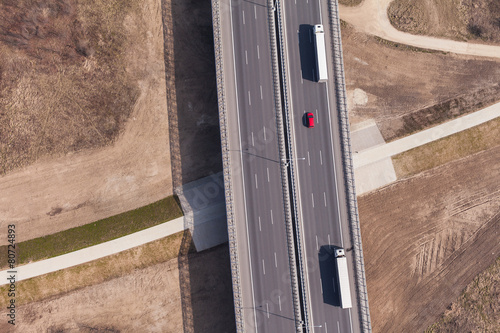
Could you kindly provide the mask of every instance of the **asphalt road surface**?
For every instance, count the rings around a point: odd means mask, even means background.
[[[341,155],[338,143],[339,139],[336,102],[335,97],[333,70],[333,58],[331,51],[329,22],[326,1],[312,0],[283,1],[288,63],[288,79],[293,117],[293,129],[296,158],[305,158],[296,162],[298,178],[299,218],[302,224],[303,240],[307,262],[307,276],[310,330],[314,332],[359,332],[359,321],[355,310],[357,307],[353,281],[352,255],[348,255],[350,272],[351,292],[353,303],[353,309],[341,309],[340,304],[333,252],[334,247],[351,248],[345,209],[345,203],[342,173],[340,169]],[[329,73],[328,83],[316,83],[315,52],[312,30],[313,25],[320,23],[324,25]],[[315,119],[315,128],[309,128],[303,125],[305,112],[313,112]]]
[[[238,127],[241,145],[242,176],[244,180],[244,198],[249,258],[253,304],[250,309],[245,309],[246,313],[253,313],[255,319],[253,324],[246,317],[245,324],[248,331],[267,332],[295,332],[294,316],[284,218],[284,210],[279,157],[275,120],[275,109],[269,33],[267,0],[244,1],[232,0],[231,5],[232,34],[234,49],[235,75],[237,99]]]

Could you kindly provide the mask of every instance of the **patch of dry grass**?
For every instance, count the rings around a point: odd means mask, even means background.
[[[437,0],[395,0],[390,5],[388,9],[388,16],[393,26],[402,31],[417,34],[430,35],[464,41],[472,40],[484,42],[500,43],[500,2],[497,0],[484,0],[480,1],[470,0],[449,0],[445,1]]]
[[[342,5],[349,6],[356,6],[362,3],[363,0],[338,0],[338,3]]]
[[[392,158],[395,170],[398,178],[405,178],[446,163],[500,145],[500,117],[469,129],[438,140],[413,149],[397,155]]]
[[[17,291],[16,304],[20,305],[41,300],[88,286],[98,284],[129,273],[134,270],[139,269],[167,261],[171,259],[176,258],[179,254],[184,255],[191,252],[194,252],[194,248],[189,231],[185,231],[170,236],[141,246],[87,263],[73,267],[26,280],[17,282],[16,287]],[[0,289],[0,305],[3,307],[9,300],[7,291],[8,287],[3,285]]]
[[[500,256],[493,265],[489,267],[486,271],[477,276],[472,283],[467,286],[458,300],[454,302],[444,314],[440,320],[428,328],[425,332],[430,333],[453,332],[500,332],[500,299],[499,295],[500,285]]]
[[[394,119],[388,120],[386,126],[394,129],[400,126],[400,128],[387,133],[383,138],[387,141],[392,141],[417,132],[437,125],[458,117],[481,109],[491,105],[498,101],[498,97],[500,94],[500,84],[487,85],[476,90],[461,94],[440,103],[432,105]]]
[[[182,216],[183,214],[177,197],[170,196],[166,198],[145,206],[97,221],[91,223],[52,234],[18,243],[16,245],[17,258],[16,259],[16,264],[21,265],[29,262],[38,261],[72,252],[131,234]],[[7,244],[0,247],[0,269],[8,267],[7,248]]]
[[[32,163],[42,156],[67,153],[106,145],[114,140],[131,112],[139,93],[136,80],[127,72],[124,53],[134,41],[124,32],[123,25],[126,15],[141,8],[132,2],[114,0],[110,1],[99,0],[83,1],[69,0],[57,1],[53,0],[13,1],[2,0],[0,4],[0,13],[3,23],[0,28],[0,174]]]

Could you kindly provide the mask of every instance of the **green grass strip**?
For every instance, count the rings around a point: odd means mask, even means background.
[[[131,234],[182,216],[183,215],[177,197],[171,196],[146,206],[88,224],[70,229],[46,236],[22,242],[16,244],[17,256],[17,261],[16,265],[21,265],[33,261],[37,261],[61,255],[95,245]],[[2,268],[7,268],[7,244],[0,247],[0,264]]]
[[[415,148],[392,157],[393,162],[396,174],[399,179],[411,176],[455,160],[498,146],[500,143],[500,118],[496,118],[492,120],[468,129],[440,139]]]

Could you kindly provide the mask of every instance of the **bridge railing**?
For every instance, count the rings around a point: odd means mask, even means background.
[[[283,109],[285,116],[286,133],[288,142],[288,162],[290,173],[290,177],[291,200],[293,207],[294,220],[296,221],[295,238],[296,253],[300,277],[299,282],[302,294],[303,321],[301,325],[303,327],[308,331],[309,323],[308,312],[308,306],[306,294],[305,278],[305,271],[303,263],[303,252],[301,240],[301,235],[297,203],[295,165],[296,158],[294,155],[292,145],[292,138],[290,114],[287,80],[288,76],[286,62],[286,54],[285,50],[284,39],[281,1],[277,0],[275,8],[278,20],[277,29],[280,45],[279,49],[280,53],[281,61],[282,88],[283,98]]]
[[[336,94],[340,116],[339,120],[342,139],[342,150],[344,166],[344,176],[346,184],[346,189],[351,236],[353,244],[353,248],[355,264],[356,282],[359,307],[359,311],[361,319],[362,331],[367,333],[371,332],[371,323],[369,310],[363,254],[361,240],[361,234],[354,179],[354,168],[351,154],[350,133],[346,95],[345,75],[343,68],[343,58],[338,4],[337,0],[329,0],[329,13],[334,61],[334,70],[336,78]]]
[[[237,242],[236,227],[234,218],[232,182],[231,175],[231,165],[229,148],[228,144],[227,109],[225,95],[223,58],[222,41],[220,15],[220,0],[212,0],[212,17],[216,71],[216,77],[221,143],[223,170],[224,185],[229,242],[229,248],[231,271],[235,314],[236,328],[238,333],[244,333],[244,325],[242,299],[242,294],[240,280],[239,260]]]

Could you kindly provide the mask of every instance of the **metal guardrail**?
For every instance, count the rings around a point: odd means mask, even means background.
[[[367,333],[371,332],[371,322],[370,317],[364,265],[358,209],[355,189],[354,170],[351,153],[350,132],[346,99],[345,77],[343,67],[343,57],[341,40],[340,23],[337,0],[329,0],[329,12],[334,61],[334,70],[336,77],[336,95],[338,102],[340,117],[340,126],[342,138],[342,150],[344,165],[344,175],[346,183],[346,192],[348,200],[348,209],[351,234],[354,250],[356,281],[360,318],[363,332]]]
[[[290,116],[289,101],[287,82],[286,56],[284,42],[282,14],[281,1],[277,0],[276,3],[276,7],[278,22],[278,31],[280,44],[280,48],[283,98],[287,139],[288,141],[288,161],[289,159],[291,189],[294,218],[297,224],[296,231],[296,244],[300,276],[304,277],[305,275],[303,264],[303,253],[301,241],[301,235],[298,221],[299,221],[297,202],[296,186],[295,165],[296,158],[293,153],[292,144]],[[304,278],[301,278],[300,281],[300,286],[302,293],[304,296],[302,300],[303,314],[304,316],[302,325],[308,332],[309,324],[309,314],[306,294],[306,290]]]
[[[303,323],[301,319],[301,307],[300,296],[298,288],[298,278],[296,268],[296,263],[295,244],[293,228],[292,211],[290,205],[289,180],[288,177],[288,166],[292,164],[287,162],[287,154],[283,123],[280,77],[280,70],[278,54],[277,41],[275,30],[276,26],[274,0],[268,0],[268,17],[270,33],[270,43],[272,70],[273,74],[275,107],[276,120],[278,143],[280,159],[281,177],[284,205],[285,223],[286,229],[291,283],[296,331],[300,333],[302,330]],[[285,105],[287,108],[287,102],[285,98]],[[278,30],[281,31],[281,24]],[[279,9],[279,2],[277,8]]]
[[[224,188],[225,192],[226,208],[229,242],[229,247],[233,293],[236,326],[237,332],[244,333],[244,327],[241,284],[240,283],[239,259],[237,247],[237,243],[236,228],[234,219],[232,183],[230,154],[228,146],[227,113],[225,96],[224,75],[223,57],[220,15],[220,0],[212,0],[212,17],[216,71],[217,96],[218,100],[221,143],[223,168]]]

